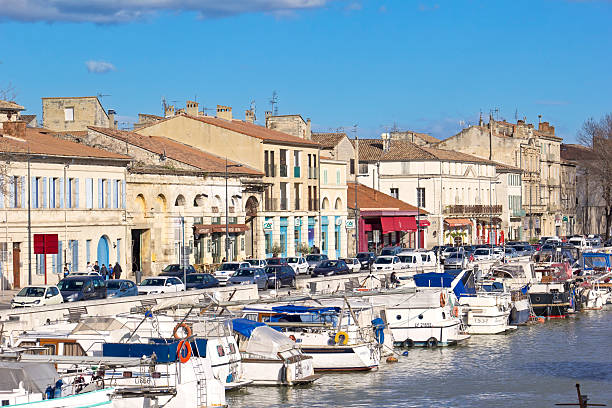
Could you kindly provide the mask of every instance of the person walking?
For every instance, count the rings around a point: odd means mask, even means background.
[[[100,273],[104,280],[107,280],[108,278],[108,271],[105,265],[106,264],[102,264],[101,268],[100,269]]]
[[[114,278],[116,279],[120,279],[122,271],[122,269],[118,262],[117,261],[115,265],[113,268],[114,274]]]
[[[69,274],[69,270],[66,264],[63,269],[63,272],[64,278],[68,277]]]

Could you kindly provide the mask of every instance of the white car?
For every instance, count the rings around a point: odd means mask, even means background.
[[[416,268],[420,266],[421,266],[421,258],[420,254],[413,252],[409,253],[401,253],[397,255],[400,259],[402,263],[403,268],[409,269],[412,268]]]
[[[101,276],[101,274],[95,271],[88,272],[86,271],[84,272],[71,272],[70,271],[69,276]]]
[[[258,268],[265,268],[266,265],[267,267],[267,261],[264,259],[248,259],[244,261],[248,263],[249,263],[251,267]]]
[[[287,260],[287,264],[292,267],[296,275],[301,274],[307,274],[308,272],[309,265],[305,258],[303,257],[288,257]]]
[[[218,280],[220,285],[225,286],[230,278],[231,278],[238,269],[251,267],[250,262],[225,262],[220,265],[218,270],[214,272],[214,277]]]
[[[361,262],[356,258],[345,258],[341,260],[344,260],[348,267],[351,273],[359,273],[361,270]]]
[[[372,271],[393,271],[397,270],[402,269],[403,265],[399,257],[398,256],[394,256],[389,255],[389,256],[378,256],[372,265]]]
[[[144,279],[138,287],[138,294],[141,295],[154,294],[169,293],[185,291],[185,286],[179,278],[170,276],[158,276]]]
[[[63,303],[63,298],[57,286],[53,285],[33,285],[29,286],[26,286],[19,291],[13,298],[11,302],[11,308],[28,307],[54,305]]]
[[[436,254],[432,251],[427,251],[419,250],[415,252],[419,254],[420,254],[421,262],[421,266],[428,267],[435,267],[437,263],[437,261]]]
[[[474,251],[473,257],[474,256],[475,261],[493,260],[493,252],[491,248],[479,248]]]

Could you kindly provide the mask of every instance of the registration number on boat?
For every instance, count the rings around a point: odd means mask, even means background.
[[[415,323],[415,327],[417,327],[426,328],[431,327],[431,323]]]

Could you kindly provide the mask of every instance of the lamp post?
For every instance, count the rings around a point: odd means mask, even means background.
[[[229,228],[228,215],[229,211],[228,198],[228,168],[233,167],[242,167],[242,164],[234,164],[228,165],[226,156],[225,171],[225,200],[226,204],[225,219],[226,228],[225,241],[225,257],[226,261],[229,261]]]

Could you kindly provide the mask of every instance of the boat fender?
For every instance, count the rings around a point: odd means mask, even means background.
[[[402,354],[402,356],[408,356],[409,355],[408,351],[404,351]]]
[[[184,364],[190,360],[192,353],[191,347],[190,343],[186,341],[183,338],[178,344],[177,351],[177,355],[180,362]],[[183,348],[187,349],[186,350],[186,354],[184,356],[182,352]]]
[[[190,326],[185,323],[181,323],[176,325],[173,331],[173,335],[175,339],[181,339],[180,334],[179,336],[178,331],[181,327],[185,330],[186,334],[186,336],[182,338],[187,338],[192,336],[192,330]]]
[[[437,339],[433,337],[432,337],[427,340],[426,345],[429,348],[437,347],[438,343]]]
[[[388,358],[387,356],[386,362],[389,363],[397,363],[398,361],[398,359],[397,358],[393,356],[389,356]]]
[[[336,344],[346,345],[348,342],[348,335],[347,333],[343,331],[339,331],[335,336],[334,340]]]
[[[444,293],[440,293],[440,307],[444,307],[446,303],[446,301]]]
[[[296,342],[296,337],[294,335],[290,335],[289,337],[292,341]]]
[[[455,307],[454,305],[452,314],[454,317],[458,317],[459,315],[459,309],[456,305]]]

